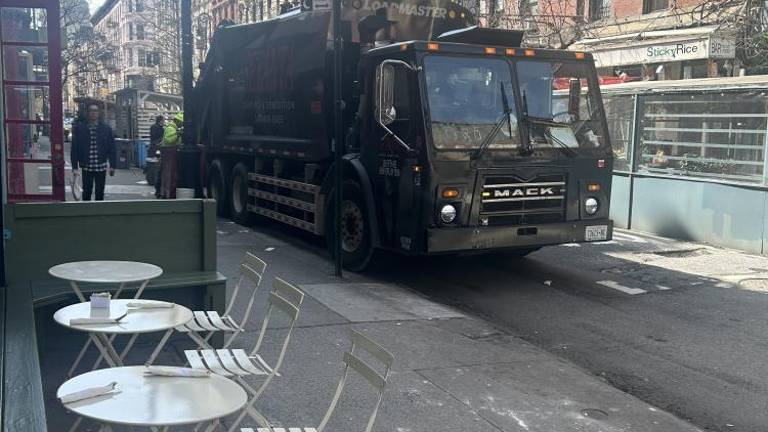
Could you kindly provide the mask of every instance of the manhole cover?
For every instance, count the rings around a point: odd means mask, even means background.
[[[609,415],[608,413],[602,410],[598,409],[588,408],[589,409],[584,409],[580,412],[586,417],[597,419],[603,419],[608,417]]]

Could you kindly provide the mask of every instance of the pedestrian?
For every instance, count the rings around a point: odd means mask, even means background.
[[[79,122],[73,128],[73,134],[71,152],[71,162],[73,170],[82,169],[83,188],[82,197],[83,201],[90,201],[95,188],[95,200],[100,201],[104,200],[104,194],[107,170],[109,169],[109,175],[114,177],[116,161],[116,150],[113,131],[109,126],[100,121],[100,111],[97,104],[88,104],[86,122]]]
[[[181,142],[183,119],[183,112],[180,112],[175,115],[170,123],[165,127],[161,145],[165,147],[178,146]],[[162,179],[164,166],[171,166],[171,164],[163,162],[162,156],[161,156],[159,173],[155,185],[157,198],[164,198],[162,191]]]
[[[150,139],[149,154],[152,157],[154,157],[159,148],[162,143],[164,134],[165,122],[163,115],[158,115],[155,120],[155,123],[151,126],[150,131]]]
[[[181,141],[182,130],[183,120],[183,111],[175,115],[171,123],[165,129],[163,139],[163,146],[178,146]]]

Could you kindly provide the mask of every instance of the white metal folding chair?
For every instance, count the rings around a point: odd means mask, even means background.
[[[242,349],[220,349],[186,350],[185,355],[190,366],[197,369],[205,369],[217,374],[233,378],[245,388],[250,395],[249,401],[229,431],[234,431],[242,421],[245,415],[249,415],[259,424],[265,426],[269,425],[266,419],[252,406],[275,376],[279,374],[279,370],[283,362],[304,296],[300,290],[280,278],[276,278],[268,298],[268,307],[258,336],[254,348],[248,353]],[[260,351],[274,311],[281,312],[288,320],[288,325],[280,324],[284,338],[278,356],[272,366],[261,356]],[[243,377],[256,376],[264,377],[263,381],[255,388],[248,383]]]
[[[213,349],[209,342],[210,338],[217,333],[223,333],[231,335],[225,340],[223,348],[228,348],[237,336],[244,330],[252,311],[258,289],[267,265],[264,261],[247,251],[244,259],[240,266],[240,274],[223,315],[219,315],[218,311],[193,311],[193,320],[181,326],[177,326],[174,330],[188,335],[197,345],[197,349]],[[165,345],[174,331],[167,331],[146,363],[151,364]],[[232,308],[241,300],[248,299],[243,316],[238,320],[232,316]],[[204,337],[200,334],[208,332]]]
[[[391,368],[394,358],[389,352],[378,344],[359,332],[351,330],[351,349],[343,355],[344,370],[331,403],[318,427],[296,427],[284,428],[260,427],[255,430],[259,432],[322,432],[333,414],[336,408],[345,387],[346,381],[350,370],[357,372],[378,392],[376,402],[370,415],[369,415],[365,432],[371,432],[381,404]],[[381,362],[384,368],[383,374],[379,372],[368,364],[355,353],[356,348],[360,348],[370,356]],[[240,432],[256,432],[251,428],[243,428]],[[251,406],[254,401],[248,402]]]

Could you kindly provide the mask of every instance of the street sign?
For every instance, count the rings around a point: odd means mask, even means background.
[[[312,4],[312,10],[319,11],[330,11],[332,8],[332,1],[330,0],[311,0]]]

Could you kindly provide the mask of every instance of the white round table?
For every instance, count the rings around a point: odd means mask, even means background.
[[[143,290],[149,281],[162,275],[163,271],[160,267],[152,264],[128,261],[81,261],[60,264],[49,268],[49,274],[53,277],[69,281],[80,301],[86,301],[77,283],[120,284],[115,297],[117,297],[127,283],[142,283],[134,298],[139,298]]]
[[[141,365],[97,370],[72,378],[61,385],[57,391],[57,397],[88,388],[103,386],[116,381],[119,392],[65,404],[67,409],[81,416],[105,423],[151,427],[170,426],[214,421],[244,408],[248,397],[240,385],[222,376],[214,374],[206,378],[144,376],[145,368]]]
[[[89,333],[89,337],[102,354],[100,358],[104,358],[112,367],[123,366],[122,362],[139,334],[162,331],[166,332],[161,341],[155,349],[147,363],[150,365],[173,332],[174,328],[185,324],[193,319],[193,312],[187,307],[176,304],[169,308],[129,308],[128,303],[137,302],[144,304],[161,303],[168,303],[151,300],[140,300],[116,299],[110,301],[110,308],[90,308],[90,302],[76,303],[57,310],[52,318],[61,325],[75,330]],[[74,325],[70,324],[70,320],[74,318],[116,318],[122,315],[127,311],[127,315],[117,323],[111,324],[96,324]],[[133,335],[122,353],[118,354],[112,345],[112,338],[107,338],[108,334],[114,335],[123,334],[129,334]],[[99,366],[98,360],[95,367]]]

